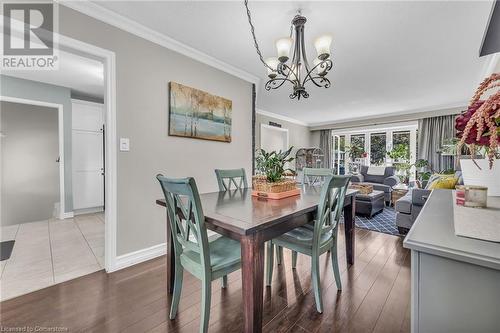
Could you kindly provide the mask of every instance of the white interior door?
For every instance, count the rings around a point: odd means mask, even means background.
[[[75,102],[72,103],[73,126],[72,144],[73,176],[73,205],[75,210],[94,208],[98,208],[104,206],[104,171],[103,148],[103,106],[99,104]]]

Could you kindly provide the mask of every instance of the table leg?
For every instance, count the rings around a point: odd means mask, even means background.
[[[264,242],[260,241],[258,235],[249,235],[241,239],[242,278],[243,305],[244,315],[244,332],[248,333],[253,332],[262,332],[263,304],[264,252]]]
[[[175,274],[175,257],[173,241],[171,231],[170,224],[167,216],[166,223],[166,239],[167,245],[166,262],[167,284],[167,290],[169,294],[173,293]]]
[[[355,229],[354,231],[355,225],[355,196],[351,196],[347,198],[349,198],[350,202],[344,206],[344,212],[343,210],[344,218],[345,239],[346,249],[346,255],[347,263],[350,265],[354,264],[354,255],[355,239],[354,235]]]

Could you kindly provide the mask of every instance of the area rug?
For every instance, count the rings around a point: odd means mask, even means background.
[[[10,241],[6,241],[0,242],[0,261],[3,261],[9,259],[11,255],[15,241],[13,240],[8,240]]]
[[[400,236],[400,234],[397,228],[395,220],[396,220],[396,213],[393,207],[384,207],[383,211],[370,218],[362,216],[356,216],[355,221],[356,227],[369,230],[380,232],[388,234]]]

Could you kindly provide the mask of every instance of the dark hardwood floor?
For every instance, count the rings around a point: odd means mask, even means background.
[[[310,271],[310,260],[300,254],[296,270],[291,270],[291,255],[286,249],[284,264],[276,266],[272,287],[264,290],[264,332],[410,332],[410,252],[403,248],[401,238],[356,228],[356,257],[354,265],[346,269],[343,232],[339,232],[339,250],[342,275],[343,290],[338,292],[335,284],[330,259],[322,255],[322,289],[325,312],[321,315],[316,312],[311,288]],[[200,301],[200,282],[186,272],[177,318],[173,322],[168,319],[170,296],[166,295],[165,257],[161,257],[111,274],[101,271],[10,300],[0,303],[0,319],[2,328],[19,326],[66,327],[71,332],[197,332],[199,327]],[[214,281],[209,332],[243,332],[243,322],[241,286],[241,271],[229,275],[229,286],[225,290],[220,288],[220,281]]]

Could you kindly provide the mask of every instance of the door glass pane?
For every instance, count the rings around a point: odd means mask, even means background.
[[[410,163],[410,131],[397,131],[393,133],[393,140],[392,149],[390,155],[393,165],[396,169],[396,173],[403,183],[408,183],[411,171],[409,161]]]
[[[410,131],[398,131],[393,133],[393,139],[392,152],[395,158],[393,158],[393,162],[397,163],[398,161],[400,162],[404,161],[406,162],[410,160]]]
[[[386,151],[386,133],[371,133],[370,144],[370,165],[385,165]]]
[[[351,143],[350,147],[346,150],[349,152],[349,156],[351,160],[350,164],[349,164],[348,168],[351,173],[355,174],[359,173],[361,165],[365,164],[364,163],[365,151],[365,134],[360,134],[356,135],[351,135]]]
[[[352,135],[351,138],[350,156],[353,160],[357,158],[362,158],[365,152],[365,136],[364,134],[361,134],[357,135]]]
[[[334,138],[334,148],[333,161],[334,169],[336,174],[345,174],[345,136],[343,135],[339,136],[335,135]]]

